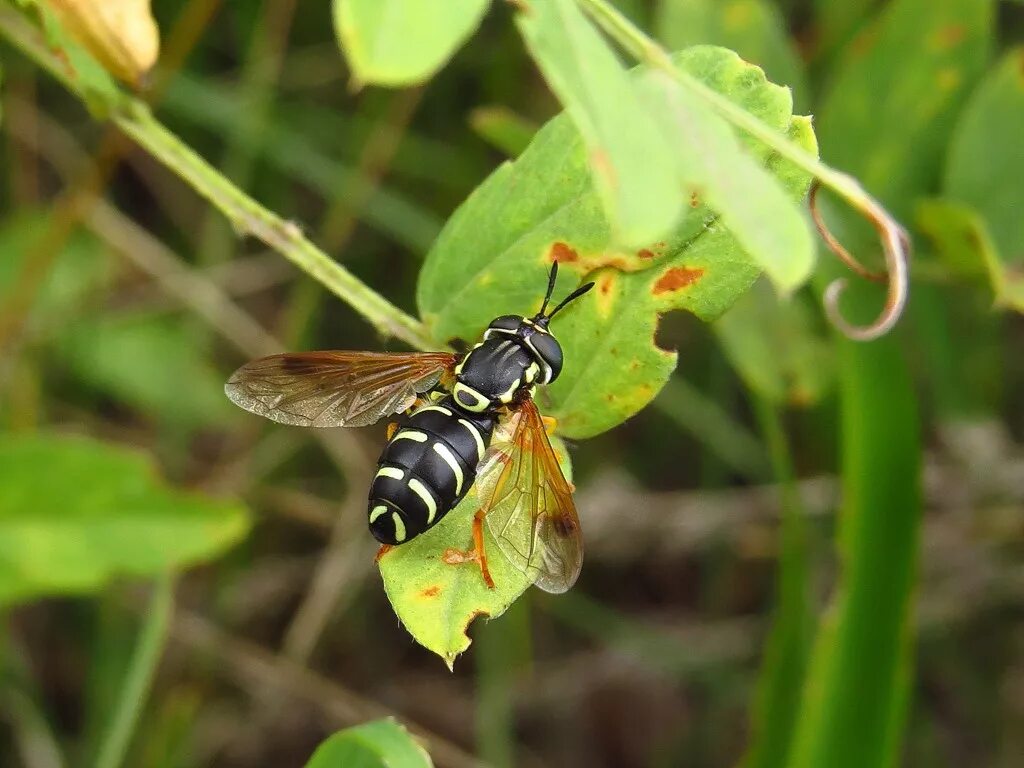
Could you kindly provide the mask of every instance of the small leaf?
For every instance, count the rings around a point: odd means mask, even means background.
[[[60,354],[81,381],[134,407],[157,416],[168,426],[176,429],[222,424],[235,416],[238,411],[223,396],[223,374],[210,363],[201,341],[182,318],[145,314],[132,314],[84,319],[72,325],[61,337]]]
[[[701,197],[693,197],[672,234],[635,251],[615,247],[587,166],[587,153],[575,128],[564,114],[546,123],[520,157],[499,167],[452,216],[435,243],[419,276],[418,295],[419,310],[439,343],[456,338],[476,340],[491,317],[507,313],[531,313],[539,309],[551,261],[561,262],[556,297],[585,279],[597,281],[597,288],[555,319],[553,327],[565,351],[565,366],[559,379],[538,397],[546,412],[559,418],[559,433],[576,439],[597,434],[618,424],[645,406],[661,388],[676,364],[675,354],[658,348],[654,340],[660,313],[683,308],[708,321],[726,310],[757,279],[758,266]],[[732,100],[809,151],[817,151],[809,118],[792,117],[789,92],[766,81],[762,72],[725,49],[700,46],[675,55],[676,65]],[[806,175],[748,137],[741,138],[742,147],[774,176],[794,200],[802,198],[809,180]]]
[[[796,95],[798,104],[806,103],[806,79],[802,63],[785,27],[785,20],[774,2],[767,0],[661,0],[655,22],[658,38],[669,50],[680,50],[696,44],[713,44],[733,50],[745,60],[763,68],[768,78],[774,82],[790,86]],[[850,3],[832,4],[845,6]]]
[[[814,315],[801,295],[782,301],[771,292],[766,284],[760,282],[739,299],[713,326],[725,354],[749,389],[776,405],[810,406],[818,402],[828,389],[834,373],[832,349],[821,329],[814,326]]]
[[[731,127],[697,98],[661,72],[646,72],[641,75],[639,86],[652,114],[657,115],[666,139],[675,139],[673,151],[679,178],[689,193],[701,196],[722,216],[722,220],[746,251],[783,293],[793,290],[809,277],[813,265],[814,247],[808,222],[794,201],[763,166],[742,149]]]
[[[159,482],[148,459],[141,454],[95,440],[47,435],[7,435],[0,435],[0,604],[27,600],[40,595],[94,592],[118,575],[148,576],[213,558],[243,537],[249,526],[247,510],[238,503],[216,500],[168,489]]]
[[[478,26],[489,5],[489,0],[334,0],[333,13],[335,30],[339,43],[352,71],[353,80],[356,85],[371,84],[390,86],[407,86],[424,82],[437,72]]]
[[[529,4],[517,16],[517,23],[530,51],[552,89],[579,130],[586,145],[593,177],[612,229],[614,241],[626,247],[642,247],[666,234],[681,214],[683,200],[673,172],[671,147],[649,118],[625,70],[602,38],[572,0],[546,0]]]
[[[432,768],[433,764],[428,754],[403,726],[392,718],[386,718],[339,731],[323,742],[317,749],[305,768]]]
[[[990,237],[989,248],[982,247],[979,252],[984,256],[999,300],[1024,312],[1019,300],[1024,279],[1024,220],[1020,208],[1020,189],[1024,169],[1024,47],[1009,51],[981,83],[964,109],[951,140],[944,182],[945,195],[966,205],[981,216],[981,221],[968,226],[975,231],[982,230]],[[971,214],[961,212],[960,220]]]
[[[985,219],[968,205],[944,199],[926,199],[918,204],[916,220],[919,228],[929,240],[940,262],[957,278],[969,280],[984,279],[991,287],[997,305],[1024,312],[1024,266],[1003,263],[990,233]]]
[[[118,78],[132,85],[138,85],[156,62],[159,52],[159,30],[150,10],[150,0],[43,0],[59,19],[63,28],[88,50],[106,69]]]
[[[378,561],[387,594],[396,614],[417,642],[440,656],[451,669],[456,657],[467,649],[471,642],[466,630],[476,617],[497,618],[531,585],[531,581],[505,558],[486,525],[484,529],[484,545],[490,571],[495,587],[491,589],[484,583],[479,566],[474,562],[454,565],[443,562],[442,555],[448,549],[467,551],[473,548],[472,531],[474,517],[481,504],[475,484],[463,501],[433,528],[410,541],[387,551]],[[554,436],[551,442],[567,479],[571,480],[571,466],[564,444]]]

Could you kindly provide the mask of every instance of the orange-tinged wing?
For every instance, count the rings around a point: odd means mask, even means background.
[[[583,544],[579,520],[572,497],[572,490],[565,478],[549,440],[540,413],[532,400],[527,400],[513,413],[504,429],[496,433],[478,476],[477,484],[488,527],[505,557],[540,588],[551,593],[565,593],[575,582],[582,568]]]
[[[225,387],[226,394],[235,403],[246,410],[284,424],[313,427],[366,426],[385,416],[402,412],[414,402],[416,395],[433,387],[443,374],[452,372],[457,357],[449,353],[413,353],[401,354],[337,351],[277,354],[247,363],[232,374]]]

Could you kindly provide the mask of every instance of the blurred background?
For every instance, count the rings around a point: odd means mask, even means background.
[[[397,349],[346,306],[255,240],[239,238],[220,214],[168,170],[103,123],[7,42],[0,42],[3,66],[0,183],[0,436],[71,434],[148,453],[163,478],[156,520],[133,537],[97,526],[72,534],[86,548],[123,548],[120,564],[94,567],[74,544],[49,542],[44,514],[75,506],[97,472],[119,477],[136,459],[117,452],[102,460],[9,453],[0,478],[32,476],[35,490],[0,505],[0,606],[5,604],[0,652],[0,765],[93,765],[153,591],[175,591],[163,654],[123,764],[156,768],[298,766],[334,730],[390,713],[425,737],[440,766],[712,767],[737,764],[747,753],[761,667],[779,595],[780,511],[785,504],[805,553],[800,581],[816,614],[825,609],[839,573],[834,537],[841,482],[838,404],[848,370],[811,289],[784,310],[760,290],[710,327],[681,312],[663,317],[658,342],[681,353],[678,371],[650,407],[609,433],[570,446],[588,555],[578,586],[562,597],[531,591],[500,620],[473,626],[474,644],[450,674],[438,658],[414,644],[391,612],[372,559],[377,546],[365,532],[365,490],[384,437],[383,426],[326,435],[277,426],[240,412],[222,396],[223,381],[240,363],[276,348]],[[1024,111],[1013,112],[996,89],[1021,90],[1024,7],[1021,3],[786,0],[621,0],[615,4],[672,50],[703,41],[729,46],[793,89],[797,112],[815,114],[822,157],[855,174],[912,230],[917,248],[910,308],[895,336],[920,421],[922,502],[902,766],[1024,765],[1024,426],[1021,304],[1021,189],[966,182],[955,168],[1023,168]],[[475,35],[427,86],[351,92],[325,4],[282,0],[155,0],[163,53],[145,94],[158,118],[237,185],[286,218],[378,292],[412,313],[419,265],[447,217],[488,174],[559,109],[522,47],[507,6],[496,3]],[[168,546],[195,566],[154,588],[146,577],[145,552]],[[2,563],[35,551],[35,581],[73,565],[78,570],[51,589],[18,586],[24,575]],[[184,500],[214,521],[202,533],[159,510]],[[971,129],[1005,119],[1005,141],[971,142]],[[979,230],[1005,264],[997,281],[979,253]],[[871,59],[878,35],[904,40],[899,57]],[[928,34],[930,13],[944,15],[939,35]],[[925,63],[948,49],[959,59]]]

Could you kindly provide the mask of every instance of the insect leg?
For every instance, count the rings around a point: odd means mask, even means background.
[[[448,565],[456,565],[475,562],[479,565],[484,582],[489,589],[494,589],[495,585],[488,568],[485,550],[483,532],[483,523],[486,512],[482,507],[475,513],[473,525],[473,548],[467,551],[451,548],[446,549],[442,556],[442,560]]]

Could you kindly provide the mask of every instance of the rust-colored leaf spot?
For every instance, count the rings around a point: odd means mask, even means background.
[[[692,192],[690,198],[689,205],[690,203],[691,208],[697,208],[701,203],[698,195],[696,192]]]
[[[937,31],[934,40],[936,47],[940,50],[945,50],[954,46],[963,40],[967,31],[965,25],[961,24],[951,24],[943,27]]]
[[[666,271],[655,283],[652,290],[652,295],[659,295],[663,293],[674,291],[690,285],[699,280],[704,275],[704,270],[699,268],[692,269],[684,267],[675,267]]]
[[[642,249],[637,252],[637,256],[642,259],[652,259],[656,256],[651,250],[647,249]]]
[[[614,276],[609,274],[602,277],[598,282],[597,287],[600,295],[607,296],[611,293],[614,281]]]
[[[607,153],[601,149],[595,149],[590,154],[590,159],[591,165],[597,174],[604,177],[611,188],[617,186],[617,177],[613,166]]]
[[[437,585],[436,585],[426,588],[421,591],[421,596],[425,598],[429,598],[436,597],[440,592],[440,587]]]
[[[562,263],[575,262],[579,260],[579,254],[566,243],[558,241],[552,244],[549,251],[549,260],[553,263]]]

